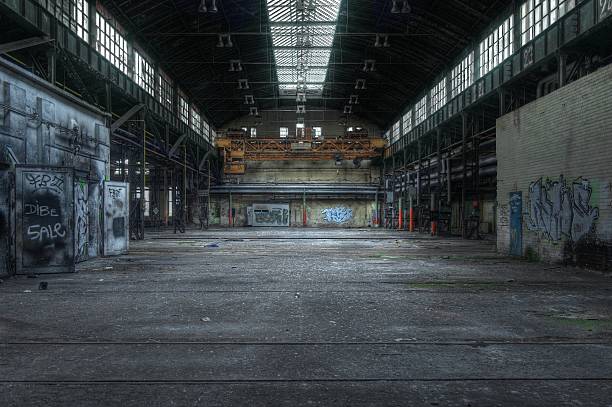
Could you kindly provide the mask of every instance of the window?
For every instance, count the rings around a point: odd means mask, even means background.
[[[282,138],[286,138],[288,137],[288,133],[289,131],[288,127],[280,127],[280,137]]]
[[[179,117],[182,122],[186,124],[190,123],[189,122],[189,105],[186,99],[186,98],[181,95],[179,95]]]
[[[457,96],[466,89],[473,84],[474,76],[474,53],[472,52],[465,58],[452,70],[451,79],[452,96],[453,98]]]
[[[207,139],[209,139],[209,134],[210,130],[209,125],[205,120],[202,120],[202,135]]]
[[[401,127],[401,121],[398,120],[393,126],[392,129],[392,142],[398,141],[400,137]]]
[[[159,101],[163,106],[169,110],[172,110],[174,101],[174,90],[173,86],[172,81],[166,74],[160,71],[158,77],[158,97]]]
[[[411,109],[403,115],[402,121],[403,129],[403,135],[406,135],[411,129],[412,131],[412,109]]]
[[[96,39],[96,49],[102,56],[108,60],[123,73],[127,74],[128,70],[128,49],[127,42],[125,39],[113,25],[104,17],[100,13],[96,13],[96,22],[97,26]]]
[[[191,127],[196,133],[200,134],[201,132],[201,117],[198,111],[193,107],[191,109]]]
[[[216,132],[215,130],[211,128],[210,131],[210,137],[209,137],[211,144],[216,138]]]
[[[69,28],[78,35],[78,37],[87,42],[89,42],[89,15],[88,2],[85,0],[55,0],[55,15],[58,20]]]
[[[417,104],[415,108],[415,125],[417,125],[423,122],[427,117],[427,95],[425,95]]]
[[[521,43],[524,45],[536,37],[570,10],[575,7],[575,0],[527,0],[521,7]]]
[[[153,68],[151,65],[143,55],[137,51],[134,51],[135,60],[134,79],[136,83],[148,93],[151,95],[154,95],[154,79],[155,77]]]
[[[318,138],[322,137],[322,127],[313,127],[313,136],[314,138]]]
[[[257,136],[257,129],[255,127],[251,127],[250,130],[250,136],[253,138]]]
[[[512,15],[499,26],[484,40],[480,44],[479,50],[480,52],[480,75],[481,77],[488,73],[500,64],[514,52],[514,41],[513,37],[514,23],[514,16]]]
[[[441,109],[446,103],[446,78],[444,78],[436,85],[434,87],[430,92],[431,108],[431,114]]]

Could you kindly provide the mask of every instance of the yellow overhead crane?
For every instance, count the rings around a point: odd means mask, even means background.
[[[346,132],[344,136],[333,138],[313,138],[310,129],[305,129],[304,135],[300,137],[289,138],[269,137],[250,137],[242,130],[229,130],[219,132],[214,144],[224,156],[224,169],[226,174],[233,175],[245,174],[247,161],[274,161],[295,160],[310,161],[371,159],[382,156],[387,141],[380,137],[370,137],[366,130],[361,130]]]

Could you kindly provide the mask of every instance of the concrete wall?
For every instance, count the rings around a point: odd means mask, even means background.
[[[296,112],[276,111],[262,111],[260,119],[253,116],[245,116],[227,123],[221,127],[225,129],[229,128],[256,127],[258,136],[275,137],[280,136],[280,127],[288,127],[290,136],[295,136],[297,117]],[[336,137],[344,134],[345,126],[338,124],[343,121],[345,116],[342,112],[334,110],[327,110],[323,111],[317,111],[307,112],[304,118],[305,127],[322,127],[323,137]],[[346,126],[361,127],[367,129],[370,135],[380,135],[381,129],[368,121],[351,115],[350,119]]]
[[[522,242],[518,241],[520,253],[551,261],[564,260],[605,264],[612,261],[609,246],[612,242],[612,67],[608,66],[520,109],[499,119],[497,124],[498,190],[498,249],[505,254],[511,251],[513,240],[521,237],[517,232],[522,232]],[[522,225],[512,234],[510,192],[522,192],[521,219],[513,218]]]
[[[340,199],[306,198],[307,227],[331,227],[352,228],[372,226],[376,207],[374,200],[362,199]],[[247,226],[247,207],[257,204],[277,202],[290,204],[290,227],[303,227],[303,203],[302,198],[293,197],[275,199],[271,196],[251,195],[234,195],[231,200],[235,215],[234,220],[234,226]],[[210,225],[229,227],[229,196],[216,196],[211,198],[211,214]]]
[[[76,98],[51,86],[46,82],[24,70],[0,60],[0,104],[3,108],[0,112],[0,151],[5,161],[17,161],[21,164],[70,167],[75,169],[75,182],[81,185],[87,184],[86,193],[78,203],[81,209],[77,215],[88,219],[76,219],[75,225],[76,233],[88,241],[81,247],[80,260],[99,255],[102,243],[99,213],[102,208],[102,184],[109,175],[110,142],[106,116],[98,110],[86,105]],[[1,196],[0,200],[6,200],[6,196]]]

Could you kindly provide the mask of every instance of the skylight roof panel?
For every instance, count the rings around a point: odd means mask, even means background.
[[[330,59],[341,0],[303,0],[304,8],[298,9],[298,0],[266,0],[271,26],[272,40],[279,84],[279,88],[282,92],[300,88],[299,83],[304,82],[308,88],[307,93],[322,93]]]
[[[288,49],[275,49],[274,54],[277,67],[278,66],[288,66],[293,67],[297,66],[298,60],[298,52],[294,50]]]
[[[317,49],[313,49],[308,51],[304,57],[307,61],[307,66],[327,66],[329,63],[331,52],[331,50]]]
[[[298,76],[297,71],[296,69],[292,68],[277,68],[277,72],[278,80],[281,83],[297,83]]]
[[[326,75],[327,73],[327,69],[325,68],[314,68],[316,69],[311,69],[307,70],[306,77],[306,83],[321,83],[325,82]]]

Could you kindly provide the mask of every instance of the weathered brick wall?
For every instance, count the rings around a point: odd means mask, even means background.
[[[504,253],[510,253],[511,238],[509,194],[514,191],[522,192],[522,253],[550,261],[564,260],[589,247],[596,253],[607,250],[606,246],[612,243],[612,66],[608,66],[499,119],[497,125],[498,188],[498,250]]]

